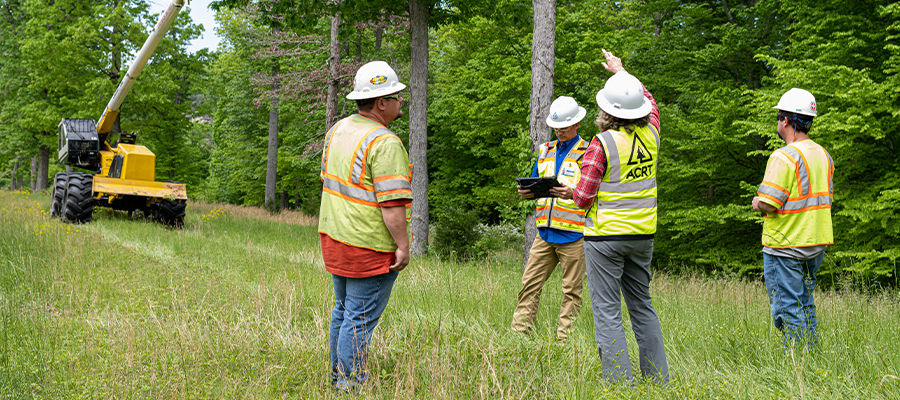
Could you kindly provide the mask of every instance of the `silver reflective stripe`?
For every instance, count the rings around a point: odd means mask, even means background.
[[[801,200],[789,201],[784,204],[785,205],[779,209],[782,211],[799,210],[804,208],[817,206],[824,205],[832,205],[832,198],[829,196],[817,196]]]
[[[797,161],[797,165],[796,166],[798,175],[800,179],[800,186],[801,196],[806,195],[810,193],[809,178],[807,173],[807,169],[803,158],[800,152],[795,147],[787,146],[782,149]]]
[[[562,217],[566,219],[579,219],[584,217],[584,215],[579,213],[569,211],[558,208],[554,208],[550,214],[554,217]]]
[[[829,194],[830,192],[833,196],[833,174],[831,173],[833,166],[833,161],[829,153],[824,148],[822,149],[825,153],[828,161],[829,185]]]
[[[378,193],[386,191],[404,189],[411,189],[410,183],[404,179],[392,179],[374,183],[375,192]]]
[[[607,160],[610,179],[610,183],[619,183],[621,179],[620,174],[620,168],[619,155],[615,139],[613,138],[612,133],[608,131],[605,131],[600,134],[602,144],[606,150],[609,159]]]
[[[780,190],[777,189],[764,183],[762,183],[757,191],[760,193],[766,194],[773,197],[777,199],[783,203],[787,200],[789,196]]]
[[[321,170],[326,172],[326,160],[332,137],[337,128],[343,121],[343,119],[334,124],[331,129],[327,132],[324,144],[323,152],[321,160],[322,160],[321,165]]]
[[[355,157],[351,177],[351,181],[360,184],[364,184],[360,181],[361,177],[366,155],[366,150],[371,142],[373,141],[383,134],[391,134],[391,131],[383,127],[374,130],[364,137],[360,144],[359,148]]]
[[[653,178],[641,181],[625,183],[613,183],[601,182],[599,186],[599,191],[610,193],[628,193],[651,189],[657,187],[656,178]]]
[[[327,177],[326,176],[323,183],[324,187],[340,193],[346,196],[356,199],[375,203],[377,200],[375,193],[361,189],[348,186]]]
[[[660,147],[660,140],[658,132],[656,130],[655,126],[651,125],[653,124],[649,124],[647,125],[648,129],[653,133],[656,141],[657,155],[657,158],[659,153]]]
[[[628,200],[606,201],[599,202],[599,209],[643,209],[657,207],[657,198],[650,198],[648,199],[632,199]]]

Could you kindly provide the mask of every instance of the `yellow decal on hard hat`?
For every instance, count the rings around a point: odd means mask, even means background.
[[[387,81],[387,77],[382,75],[378,75],[373,78],[369,81],[374,85],[378,85],[383,83]]]

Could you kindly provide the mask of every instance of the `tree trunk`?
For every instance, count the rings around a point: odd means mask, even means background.
[[[536,155],[541,143],[548,141],[550,137],[550,129],[546,124],[545,119],[552,101],[554,81],[555,55],[555,34],[556,0],[533,0],[533,29],[530,122],[531,151]],[[537,229],[534,224],[534,216],[530,215],[526,222],[525,233],[525,246],[523,258],[523,266],[527,263],[532,243],[537,233]]]
[[[340,15],[336,15],[331,18],[330,41],[329,76],[326,103],[326,133],[330,130],[333,124],[337,122],[337,112],[339,84],[340,66],[341,60],[339,35],[340,19]]]
[[[39,148],[38,163],[36,184],[37,188],[37,191],[42,191],[49,188],[49,166],[50,148],[46,145],[41,145]]]
[[[283,189],[281,193],[280,200],[280,209],[283,210],[288,209],[288,194],[286,189]]]
[[[376,52],[381,50],[383,33],[384,32],[384,28],[382,27],[378,27],[375,32],[375,48]]]
[[[10,190],[14,191],[18,189],[17,184],[16,173],[19,167],[19,159],[17,158],[14,162],[14,163],[11,175],[11,188]]]
[[[294,210],[298,210],[299,209],[300,201],[300,195],[301,191],[300,184],[300,180],[299,176],[296,180],[296,189],[293,208]]]
[[[420,0],[409,0],[411,39],[410,90],[409,110],[410,148],[410,161],[413,165],[414,171],[412,178],[412,190],[414,199],[411,210],[412,254],[417,255],[423,255],[426,251],[428,242],[429,222],[427,143],[427,89],[428,67],[428,24],[430,9]]]
[[[30,189],[32,193],[36,193],[36,185],[35,187],[36,182],[35,180],[37,173],[37,157],[32,157],[31,159],[30,182]]]
[[[268,131],[268,155],[266,172],[265,195],[265,207],[271,212],[277,211],[278,206],[276,199],[277,169],[278,143],[278,95],[279,85],[278,81],[279,77],[280,67],[276,64],[272,70],[272,76],[274,80],[272,84],[272,98],[270,103],[270,107]]]

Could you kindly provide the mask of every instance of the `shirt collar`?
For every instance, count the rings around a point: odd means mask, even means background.
[[[560,142],[562,141],[557,140],[557,147],[558,147],[557,151],[563,151],[567,150],[571,148],[577,143],[580,138],[580,136],[576,134],[573,138],[565,142]]]

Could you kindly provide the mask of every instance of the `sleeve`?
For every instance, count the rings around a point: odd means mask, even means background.
[[[775,151],[769,158],[766,169],[764,178],[758,189],[757,194],[761,201],[771,205],[777,209],[782,207],[787,200],[790,194],[790,189],[794,183],[792,165],[782,156],[780,151]]]
[[[538,177],[538,162],[536,159],[536,162],[535,162],[531,176],[532,177]]]
[[[607,165],[602,144],[598,138],[594,136],[584,155],[582,161],[581,176],[573,193],[573,199],[580,209],[589,209],[592,205],[598,193],[599,185],[605,172],[606,166]]]
[[[392,134],[387,134],[378,138],[366,158],[366,162],[378,202],[382,203],[388,201],[402,199],[412,199],[411,182],[411,174],[408,153],[399,138]]]
[[[658,106],[654,98],[650,92],[644,86],[644,91],[645,97],[649,99],[652,105],[652,109],[650,115],[650,122],[657,130],[658,133],[660,129],[660,115]]]

